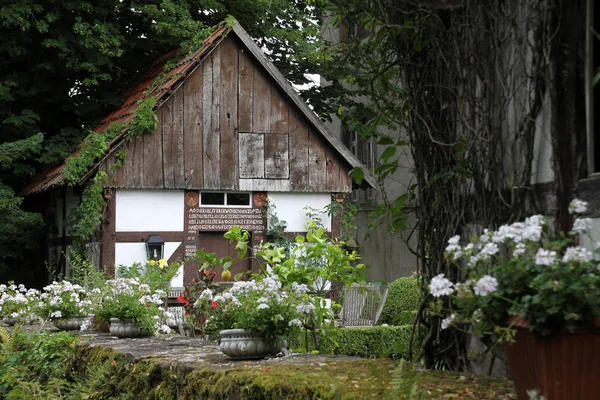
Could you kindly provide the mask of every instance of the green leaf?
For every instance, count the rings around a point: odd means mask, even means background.
[[[364,173],[361,167],[354,167],[350,172],[349,176],[356,184],[361,185],[364,179]]]

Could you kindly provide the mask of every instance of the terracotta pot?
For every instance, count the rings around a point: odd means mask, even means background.
[[[529,400],[528,390],[536,389],[549,400],[593,400],[600,399],[600,332],[600,328],[593,326],[580,329],[572,333],[558,333],[546,336],[539,336],[529,332],[528,327],[516,326],[517,333],[513,344],[505,344],[504,348],[517,394],[518,400]]]
[[[111,325],[94,316],[90,317],[92,329],[95,331],[103,333],[108,333]]]

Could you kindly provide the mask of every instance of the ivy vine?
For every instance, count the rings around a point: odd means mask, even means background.
[[[84,140],[78,153],[67,159],[62,174],[65,182],[70,186],[76,186],[87,173],[97,160],[109,150],[110,143],[119,136],[122,132],[127,131],[130,142],[145,132],[152,132],[158,127],[158,117],[155,112],[156,97],[150,96],[139,101],[138,108],[134,111],[135,117],[128,123],[111,122],[105,131],[99,132],[91,131]],[[70,224],[76,238],[76,245],[81,245],[86,243],[93,237],[103,220],[104,200],[104,188],[109,181],[109,174],[113,174],[122,164],[127,154],[125,150],[115,152],[115,160],[108,175],[105,171],[98,171],[89,185],[84,188],[79,206],[75,209],[70,220]],[[185,52],[189,55],[195,52],[203,45],[203,41],[214,31],[215,26],[198,31],[192,39],[181,44],[181,52]],[[165,64],[162,72],[148,87],[144,93],[148,95],[154,88],[163,83],[164,79],[177,64],[181,57],[177,56]],[[231,23],[229,18],[227,24]]]

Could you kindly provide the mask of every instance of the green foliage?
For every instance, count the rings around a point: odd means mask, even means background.
[[[54,379],[63,378],[69,371],[70,366],[75,357],[74,349],[78,339],[73,335],[65,332],[53,333],[43,330],[35,331],[30,334],[17,328],[12,335],[12,348],[4,348],[0,356],[0,396],[7,399],[28,398],[36,397],[30,392],[32,388],[41,388],[41,385],[47,385]]]
[[[412,311],[416,311],[419,305],[420,295],[420,286],[418,278],[408,277],[404,277],[398,279],[390,284],[387,299],[378,323],[385,324],[402,324],[409,323],[405,320],[413,315]]]
[[[327,336],[319,336],[320,350],[320,354],[330,354],[363,357],[364,358],[380,358],[385,357],[400,358],[408,348],[412,329],[412,325],[405,325],[401,326],[383,326],[352,328],[333,328],[327,331]],[[303,331],[300,336],[291,339],[289,345],[293,351],[310,351],[314,350],[314,345],[309,339],[308,344],[306,348],[306,335]]]
[[[148,260],[145,265],[139,263],[135,263],[130,266],[125,266],[121,265],[117,266],[117,276],[124,278],[137,278],[143,283],[149,285],[151,291],[161,290],[167,292],[170,288],[170,282],[177,274],[183,262],[180,261],[168,264],[165,258],[157,261],[153,260]]]

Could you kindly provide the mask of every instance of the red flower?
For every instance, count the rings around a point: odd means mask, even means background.
[[[177,298],[177,300],[181,303],[182,303],[186,306],[190,305],[189,304],[189,300],[182,294],[180,294]]]
[[[213,309],[217,307],[218,305],[218,303],[213,301],[211,303],[211,308],[213,308]]]
[[[210,272],[206,269],[202,272],[204,272],[204,275],[208,277]]]
[[[212,273],[212,277],[215,278],[217,274],[216,271],[213,271]]]

